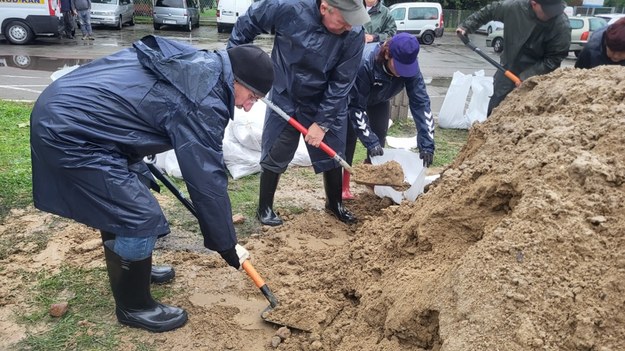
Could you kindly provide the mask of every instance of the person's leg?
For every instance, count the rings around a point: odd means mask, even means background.
[[[177,328],[185,324],[188,318],[186,311],[177,307],[162,304],[152,298],[150,291],[150,275],[152,263],[152,252],[157,236],[141,237],[117,236],[114,241],[105,241],[104,247],[107,269],[110,283],[116,305],[116,315],[119,322],[123,324],[148,330],[154,332],[163,332]]]
[[[74,38],[72,33],[73,29],[72,20],[72,15],[71,11],[64,11],[63,14],[64,34],[67,38],[72,39]]]
[[[379,139],[381,147],[384,147],[386,139],[390,117],[390,100],[376,104],[367,107],[367,113],[369,118],[371,130],[374,132]]]
[[[354,223],[357,221],[355,216],[346,208],[343,206],[342,197],[342,184],[343,170],[340,166],[336,168],[323,172],[324,186],[326,194],[326,209],[336,216],[341,221],[348,224]]]
[[[87,40],[88,38],[88,33],[86,23],[85,11],[81,11],[83,10],[79,11],[78,12],[78,18],[80,22],[80,28],[82,35],[82,40]],[[86,11],[87,13],[89,12],[87,11]]]
[[[346,152],[345,150],[346,158],[346,162],[352,166],[357,140],[357,136],[355,131],[350,121],[348,121],[347,133],[346,142]],[[342,199],[345,200],[353,199],[355,196],[351,193],[350,186],[350,174],[347,170],[343,170],[342,195]]]
[[[173,280],[175,276],[175,271],[172,266],[166,265],[153,265],[151,268],[151,282],[157,284],[162,284],[167,283]],[[105,231],[101,231],[101,236],[103,243],[107,241],[112,241],[116,239],[116,235],[113,233]]]

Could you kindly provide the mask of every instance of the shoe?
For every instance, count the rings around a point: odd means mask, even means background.
[[[153,265],[151,271],[151,282],[157,284],[164,284],[169,282],[173,280],[175,276],[175,271],[172,266],[164,265]],[[105,231],[101,231],[101,236],[103,243],[110,240],[115,240],[115,234]]]
[[[348,210],[343,206],[342,197],[342,168],[339,167],[329,171],[323,172],[324,184],[326,195],[326,203],[325,208],[342,222],[349,224],[357,222],[356,217]]]
[[[87,36],[83,36],[82,39],[83,40],[88,40],[88,37]]]
[[[275,173],[265,169],[262,169],[260,180],[259,203],[256,215],[258,219],[262,224],[272,226],[278,226],[283,224],[282,219],[272,210],[275,192],[276,191],[280,175],[279,173]]]
[[[108,275],[116,306],[115,310],[118,321],[122,324],[147,330],[153,332],[165,332],[181,327],[187,322],[188,316],[185,310],[177,307],[163,304],[153,299],[150,290],[150,274],[152,263],[152,257],[137,261],[127,261],[112,251],[113,240],[104,242],[104,249]]]
[[[90,35],[88,36],[88,40],[95,40],[95,38]]]
[[[342,199],[345,200],[350,200],[354,199],[354,195],[351,193],[350,188],[350,173],[344,169],[343,173],[342,192]]]

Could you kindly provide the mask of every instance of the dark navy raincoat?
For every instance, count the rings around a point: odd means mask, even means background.
[[[588,69],[596,67],[600,65],[618,65],[625,66],[625,60],[617,62],[612,61],[607,55],[607,52],[604,38],[608,25],[593,32],[590,38],[583,48],[575,64],[575,68],[584,68]]]
[[[239,18],[232,32],[228,46],[231,47],[252,42],[257,35],[275,29],[275,36],[272,57],[274,64],[275,79],[270,95],[271,100],[289,115],[294,117],[307,128],[313,123],[330,129],[323,140],[339,154],[344,154],[347,122],[347,96],[356,76],[364,45],[364,31],[361,26],[353,27],[351,31],[338,35],[332,34],[322,25],[320,12],[315,0],[274,0],[254,2],[245,14]],[[274,142],[281,133],[287,122],[276,113],[268,109],[263,133],[262,158],[266,157]],[[316,172],[320,173],[340,166],[320,150],[306,144]]]
[[[230,250],[237,242],[231,218],[231,206],[227,191],[227,179],[222,152],[222,140],[225,128],[233,114],[234,104],[233,75],[226,51],[212,52],[200,51],[190,46],[149,35],[129,48],[81,67],[52,83],[38,98],[31,115],[31,139],[34,205],[39,209],[73,219],[95,228],[124,236],[142,237],[167,234],[170,228],[157,201],[132,168],[147,169],[141,160],[144,156],[174,149],[190,195],[197,212],[206,247],[218,251]]]
[[[406,88],[411,113],[417,129],[417,143],[420,151],[434,153],[435,146],[434,139],[434,121],[430,106],[430,101],[421,72],[410,78],[391,76],[384,71],[383,64],[375,61],[383,43],[370,43],[365,46],[361,63],[356,81],[350,92],[349,105],[349,113],[350,119],[359,138],[368,149],[380,143],[377,137],[370,129],[367,116],[365,112],[368,106],[376,105],[389,100]]]

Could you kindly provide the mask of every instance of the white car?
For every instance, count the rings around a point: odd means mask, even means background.
[[[599,17],[604,19],[606,20],[608,25],[610,25],[612,24],[621,18],[625,17],[625,14],[597,14],[599,15],[595,15],[595,17]]]
[[[119,30],[121,30],[124,24],[127,23],[131,26],[134,25],[134,12],[135,10],[133,0],[92,0],[91,15],[91,25],[112,26]]]
[[[505,25],[501,22],[497,21],[489,21],[488,23],[482,26],[476,30],[477,33],[481,33],[490,34],[495,31],[498,30],[503,30],[504,26]]]

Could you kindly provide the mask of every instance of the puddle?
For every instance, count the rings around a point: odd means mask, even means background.
[[[0,67],[14,67],[27,70],[34,70],[54,72],[63,68],[76,65],[80,65],[93,61],[90,59],[60,58],[37,56],[32,56],[21,54],[14,55],[0,55]]]

